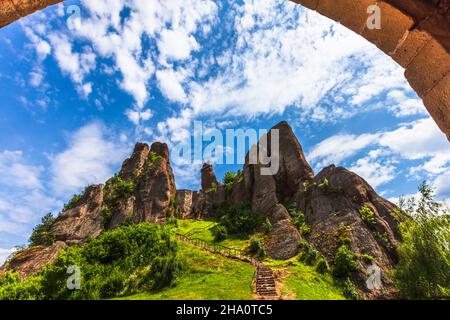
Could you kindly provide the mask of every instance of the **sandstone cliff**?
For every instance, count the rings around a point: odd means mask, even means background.
[[[124,161],[119,173],[102,185],[89,186],[72,207],[60,213],[52,227],[51,232],[57,242],[47,247],[35,247],[24,250],[3,267],[2,271],[14,269],[25,275],[37,272],[67,245],[82,244],[89,239],[97,237],[102,231],[115,228],[124,224],[148,221],[164,223],[167,217],[175,215],[180,218],[213,218],[219,214],[217,208],[224,204],[233,205],[248,203],[255,214],[262,214],[270,220],[272,227],[264,242],[268,255],[275,259],[288,259],[299,253],[302,241],[307,240],[333,264],[335,255],[343,240],[356,255],[359,268],[352,274],[352,278],[364,291],[368,265],[374,263],[381,268],[384,292],[365,292],[366,296],[388,296],[396,292],[388,273],[397,263],[396,250],[400,235],[394,215],[395,205],[377,195],[367,182],[353,172],[331,165],[315,175],[305,158],[302,148],[291,127],[284,121],[269,130],[266,143],[262,140],[250,149],[242,171],[230,189],[219,183],[211,164],[204,164],[201,170],[201,187],[199,191],[177,190],[169,158],[169,152],[166,144],[155,142],[150,147],[144,143],[137,143],[130,158]],[[263,150],[280,164],[274,175],[262,175],[262,169],[270,167],[271,163],[250,161],[250,154],[254,149]],[[302,235],[289,212],[293,208],[303,213],[310,231]],[[271,150],[271,140],[279,136],[279,150]],[[361,215],[362,209],[373,214],[370,223]],[[365,259],[368,255],[374,260],[369,263]]]

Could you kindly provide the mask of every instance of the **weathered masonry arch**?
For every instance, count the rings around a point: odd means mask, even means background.
[[[422,99],[431,116],[450,141],[450,0],[291,0],[302,5],[336,21],[362,36],[390,56],[405,69],[405,75],[411,86]],[[0,28],[38,10],[63,1],[64,0],[0,0]],[[368,7],[377,3],[381,10],[381,29],[369,29],[366,24],[369,15],[367,11]]]

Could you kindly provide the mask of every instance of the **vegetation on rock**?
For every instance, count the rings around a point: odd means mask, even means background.
[[[55,236],[50,233],[51,229],[54,223],[55,219],[52,214],[53,213],[48,213],[41,219],[41,223],[34,227],[31,235],[29,241],[30,246],[36,246],[38,245],[49,246],[55,242],[56,240]]]
[[[228,191],[232,189],[233,186],[241,180],[242,180],[242,170],[238,170],[237,173],[230,171],[226,173],[223,179],[223,185],[224,189]]]
[[[171,240],[168,229],[154,224],[143,223],[136,225],[121,227],[113,231],[106,232],[82,247],[73,246],[59,253],[54,262],[50,264],[38,275],[29,277],[24,281],[20,281],[17,276],[11,273],[0,279],[0,299],[14,299],[18,298],[29,299],[101,299],[119,296],[143,290],[155,290],[171,285],[182,269],[182,264],[177,256],[177,244]],[[77,266],[80,271],[82,285],[79,290],[69,290],[66,284],[68,276],[67,271],[70,266]]]
[[[450,216],[447,209],[441,204],[435,201],[433,190],[424,182],[419,186],[420,198],[407,201],[401,201],[400,210],[408,216],[400,225],[403,241],[398,247],[399,263],[395,271],[395,277],[398,287],[405,296],[415,299],[450,298]]]

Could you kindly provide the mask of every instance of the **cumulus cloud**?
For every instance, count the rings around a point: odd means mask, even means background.
[[[4,265],[3,264],[9,256],[14,250],[14,248],[0,248],[0,265]]]
[[[445,184],[448,180],[450,169],[450,145],[431,117],[426,117],[418,120],[400,124],[398,128],[390,131],[357,135],[345,134],[339,134],[325,139],[312,148],[307,154],[307,159],[311,161],[316,169],[334,163],[338,165],[355,157],[361,157],[351,164],[351,169],[360,174],[375,186],[379,186],[394,179],[396,173],[397,161],[401,160],[422,161],[421,165],[409,167],[409,171],[415,180],[427,179],[433,182],[440,197],[447,197],[447,188]],[[365,156],[359,156],[366,151]]]
[[[125,157],[128,150],[122,143],[116,141],[110,137],[107,130],[102,124],[96,122],[86,125],[75,132],[69,137],[68,146],[65,150],[51,157],[52,164],[51,169],[52,176],[51,183],[55,192],[61,195],[66,195],[78,191],[87,185],[97,183],[102,183],[107,179],[113,175],[115,169]]]
[[[43,170],[43,166],[38,166],[27,164],[23,158],[23,151],[12,151],[4,150],[0,155],[0,172],[3,172],[0,176],[0,185],[12,187],[17,187],[27,189],[39,189],[43,187],[40,181],[40,176]]]
[[[29,224],[34,224],[42,216],[46,213],[52,211],[62,204],[58,200],[46,194],[46,189],[43,181],[44,168],[33,164],[25,157],[22,151],[8,151],[6,150],[0,153],[0,170],[2,174],[0,178],[0,246],[6,245],[3,242],[4,234],[12,234],[23,237],[31,229],[28,229]]]

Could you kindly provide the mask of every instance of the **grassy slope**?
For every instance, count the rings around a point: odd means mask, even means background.
[[[156,293],[142,293],[123,298],[129,300],[185,300],[189,299],[198,300],[211,300],[252,299],[252,290],[251,285],[253,277],[254,271],[253,267],[249,264],[228,259],[195,248],[180,242],[180,257],[184,259],[189,269],[178,280],[174,287],[168,288]]]
[[[180,242],[181,255],[191,267],[191,271],[180,278],[175,287],[156,293],[143,293],[131,296],[125,299],[252,299],[251,284],[254,270],[250,265],[217,256],[194,248]],[[283,279],[281,292],[283,297],[287,299],[334,299],[344,299],[341,290],[334,285],[331,276],[318,274],[313,267],[307,266],[299,262],[297,256],[287,261],[278,261],[267,259],[263,262],[275,269],[280,270],[286,275]],[[178,226],[172,231],[182,234],[190,233],[191,237],[199,238],[209,242],[214,241],[210,228],[216,224],[210,221],[194,220],[178,220]],[[222,245],[245,250],[249,244],[249,238],[244,239],[227,239],[219,243]],[[257,234],[256,237],[263,238],[263,234]]]
[[[274,270],[281,270],[285,275],[282,281],[281,294],[284,299],[309,300],[341,300],[346,298],[342,295],[342,290],[335,285],[332,277],[328,274],[323,275],[317,272],[314,267],[306,265],[298,261],[298,257],[295,257],[286,261],[281,261],[269,260],[265,262]]]

